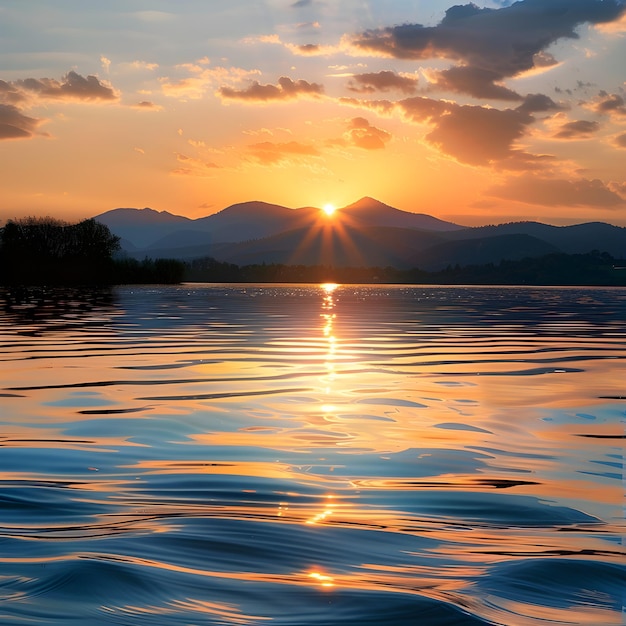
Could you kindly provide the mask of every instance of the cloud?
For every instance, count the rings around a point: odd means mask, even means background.
[[[497,161],[514,158],[519,164],[521,154],[515,147],[515,142],[523,136],[527,127],[534,122],[534,118],[526,112],[515,109],[501,110],[479,106],[463,105],[422,97],[415,97],[399,101],[396,105],[408,119],[415,122],[430,123],[435,127],[425,138],[430,143],[461,162],[474,165],[487,165]]]
[[[609,183],[608,187],[613,191],[622,197],[626,202],[626,183],[617,182],[613,181]]]
[[[291,7],[294,8],[301,8],[305,7],[310,6],[313,4],[312,0],[298,0],[292,4]]]
[[[350,120],[348,129],[345,136],[349,143],[357,147],[368,150],[384,149],[386,143],[391,140],[391,134],[383,130],[372,126],[368,120],[362,117],[357,117]]]
[[[283,143],[276,143],[267,141],[250,145],[248,149],[251,155],[260,163],[264,165],[274,165],[292,161],[300,161],[309,157],[320,157],[320,152],[314,146],[294,141]]]
[[[383,100],[362,100],[354,98],[339,98],[341,104],[375,111],[379,115],[390,116],[398,112],[408,121],[417,124],[430,126],[431,130],[425,134],[425,140],[442,153],[451,157],[462,163],[481,166],[496,166],[501,169],[518,170],[539,170],[555,158],[550,155],[528,153],[518,143],[536,120],[526,109],[539,109],[560,108],[547,97],[531,96],[529,101],[514,109],[501,110],[485,106],[471,105],[462,105],[449,101],[417,96],[397,101]]]
[[[600,124],[595,121],[578,120],[578,121],[569,122],[562,125],[560,131],[554,135],[554,138],[561,139],[584,139],[589,137],[600,129]]]
[[[414,77],[399,75],[392,71],[382,71],[375,73],[354,74],[348,86],[348,90],[358,93],[371,93],[378,92],[399,91],[405,94],[413,94],[417,91],[418,80]]]
[[[218,93],[224,100],[236,100],[246,102],[261,102],[293,100],[302,97],[317,97],[323,93],[323,86],[316,83],[310,83],[304,80],[300,80],[294,81],[287,77],[281,77],[278,82],[278,85],[268,84],[262,85],[256,81],[244,89],[238,89],[227,87],[220,88]]]
[[[502,110],[473,106],[456,106],[450,108],[448,113],[438,118],[435,129],[426,136],[427,140],[447,153],[468,164],[481,165],[511,157],[513,152],[513,143],[524,135],[527,126],[535,120],[530,115],[516,110]]]
[[[438,58],[451,60],[457,63],[456,67],[441,72],[435,83],[442,87],[474,96],[511,100],[520,97],[499,83],[506,78],[514,77],[538,67],[544,68],[557,63],[545,50],[561,38],[577,39],[576,28],[583,23],[600,24],[618,20],[625,10],[621,0],[521,0],[510,5],[499,8],[480,8],[474,4],[459,5],[449,8],[440,24],[431,27],[418,24],[408,24],[366,31],[353,37],[349,43],[357,52],[400,59],[419,60]]]
[[[158,111],[162,110],[162,107],[150,101],[141,101],[134,105],[134,107],[139,109],[146,110]]]
[[[517,107],[517,110],[526,113],[532,113],[554,111],[562,110],[562,107],[557,104],[549,97],[543,94],[528,94],[524,99],[523,103]]]
[[[170,79],[169,77],[160,79],[162,91],[166,96],[182,99],[199,99],[203,97],[208,89],[219,84],[230,86],[238,85],[244,80],[260,74],[260,70],[245,70],[241,68],[233,67],[228,68],[220,66],[203,69],[199,67],[205,59],[198,60],[198,64],[185,64],[178,67],[191,73],[192,76],[175,80]]]
[[[16,87],[14,83],[7,82],[3,80],[0,80],[0,102],[14,105],[19,104],[28,100],[28,96],[22,91]]]
[[[282,46],[293,54],[299,56],[306,56],[310,57],[317,56],[330,56],[342,50],[342,48],[334,45],[324,45],[311,43],[305,44],[296,44],[287,42],[283,42],[278,34],[245,37],[241,42],[247,45],[265,44],[278,45]],[[315,22],[308,25],[314,28],[320,28],[319,23]],[[298,27],[303,27],[307,25],[298,25]]]
[[[37,126],[43,121],[26,116],[15,106],[10,104],[0,104],[0,140],[13,139],[26,139],[34,137]]]
[[[616,137],[615,138],[614,142],[617,147],[626,149],[626,133],[622,133]]]
[[[540,178],[535,175],[525,175],[512,179],[502,185],[492,187],[486,194],[503,199],[512,200],[534,205],[602,208],[612,208],[625,205],[625,200],[600,180],[583,178],[576,180]]]
[[[118,94],[108,85],[92,75],[85,77],[71,70],[63,77],[62,81],[49,78],[43,78],[39,79],[31,78],[15,81],[11,83],[17,91],[33,94],[42,99],[63,100],[95,101],[99,100],[108,101],[118,100]]]
[[[469,95],[476,98],[507,100],[521,100],[522,96],[498,82],[503,78],[499,72],[490,69],[468,66],[458,66],[434,74],[434,87],[440,89]]]
[[[118,64],[117,67],[125,71],[153,71],[159,68],[159,64],[157,63],[140,60],[136,60],[131,62],[126,62]]]
[[[101,55],[100,59],[103,70],[108,74],[110,70],[111,62],[112,61],[103,55]]]
[[[208,177],[212,175],[216,169],[220,169],[220,166],[212,162],[208,162],[194,157],[190,157],[181,153],[176,153],[177,161],[183,165],[171,171],[171,174],[185,176],[204,177]]]
[[[623,97],[618,94],[608,94],[605,92],[601,92],[600,96],[601,98],[595,105],[593,108],[597,113],[605,114],[626,115],[626,103]]]

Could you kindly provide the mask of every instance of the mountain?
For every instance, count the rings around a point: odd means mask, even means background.
[[[189,226],[193,221],[188,218],[172,214],[166,211],[159,212],[149,208],[140,209],[130,208],[118,208],[93,217],[97,221],[106,225],[112,233],[131,243],[136,248],[142,248],[172,232]]]
[[[436,271],[448,266],[493,263],[541,256],[554,252],[582,254],[597,250],[618,258],[626,258],[626,229],[598,222],[569,226],[553,226],[536,222],[522,222],[470,228],[444,221],[426,214],[401,211],[371,198],[366,197],[336,211],[330,218],[317,208],[305,207],[294,209],[258,201],[235,204],[217,213],[196,220],[150,209],[116,209],[95,217],[122,238],[125,254],[137,258],[176,258],[186,260],[208,256],[238,265],[271,263],[349,266],[388,266]]]
[[[230,206],[217,213],[194,220],[164,212],[158,212],[151,209],[117,209],[95,216],[96,220],[108,226],[113,233],[132,244],[134,254],[140,254],[142,250],[152,256],[164,250],[203,245],[208,246],[219,243],[235,243],[267,237],[291,230],[310,227],[320,220],[322,213],[318,208],[306,207],[294,209],[258,201],[251,201]],[[417,214],[399,210],[370,198],[364,198],[339,210],[333,219],[360,226],[386,226],[443,231],[460,229],[464,227],[423,214]]]
[[[362,224],[373,226],[381,226],[439,231],[450,231],[461,230],[465,227],[448,222],[439,219],[426,214],[408,212],[393,208],[381,202],[369,197],[365,197],[352,204],[343,208],[338,212],[342,216],[348,216]]]
[[[606,252],[618,258],[626,257],[626,228],[619,227],[601,222],[593,222],[568,226],[556,226],[531,221],[525,222],[508,223],[495,226],[487,226],[468,229],[452,234],[451,236],[465,239],[474,238],[483,238],[497,235],[514,234],[526,234],[542,240],[556,247],[559,251],[570,254],[590,252],[595,249]]]

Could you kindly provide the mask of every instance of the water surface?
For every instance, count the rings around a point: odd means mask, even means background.
[[[0,618],[1,624],[343,625],[372,624],[481,625],[621,624],[626,584],[623,461],[626,409],[626,289],[271,285],[185,285],[176,287],[130,287],[98,292],[40,291],[0,294]]]

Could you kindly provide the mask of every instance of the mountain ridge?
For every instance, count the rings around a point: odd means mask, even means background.
[[[626,229],[601,222],[591,222],[566,226],[556,226],[534,221],[511,222],[477,227],[466,227],[425,214],[403,211],[366,196],[338,210],[330,217],[316,207],[290,208],[260,201],[240,202],[208,216],[193,219],[151,209],[116,209],[94,217],[122,239],[125,254],[138,258],[176,258],[186,260],[209,256],[221,261],[242,265],[261,263],[330,264],[348,266],[374,266],[415,267],[435,271],[449,266],[488,263],[534,257],[554,252],[587,253],[595,250],[608,253],[616,258],[626,257]]]

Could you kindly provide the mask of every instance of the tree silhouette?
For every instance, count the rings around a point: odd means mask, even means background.
[[[0,282],[7,284],[37,285],[56,284],[94,284],[110,282],[112,277],[113,265],[112,255],[119,247],[119,238],[113,235],[108,228],[92,219],[85,220],[76,224],[71,224],[49,217],[30,217],[8,221],[0,231]]]

